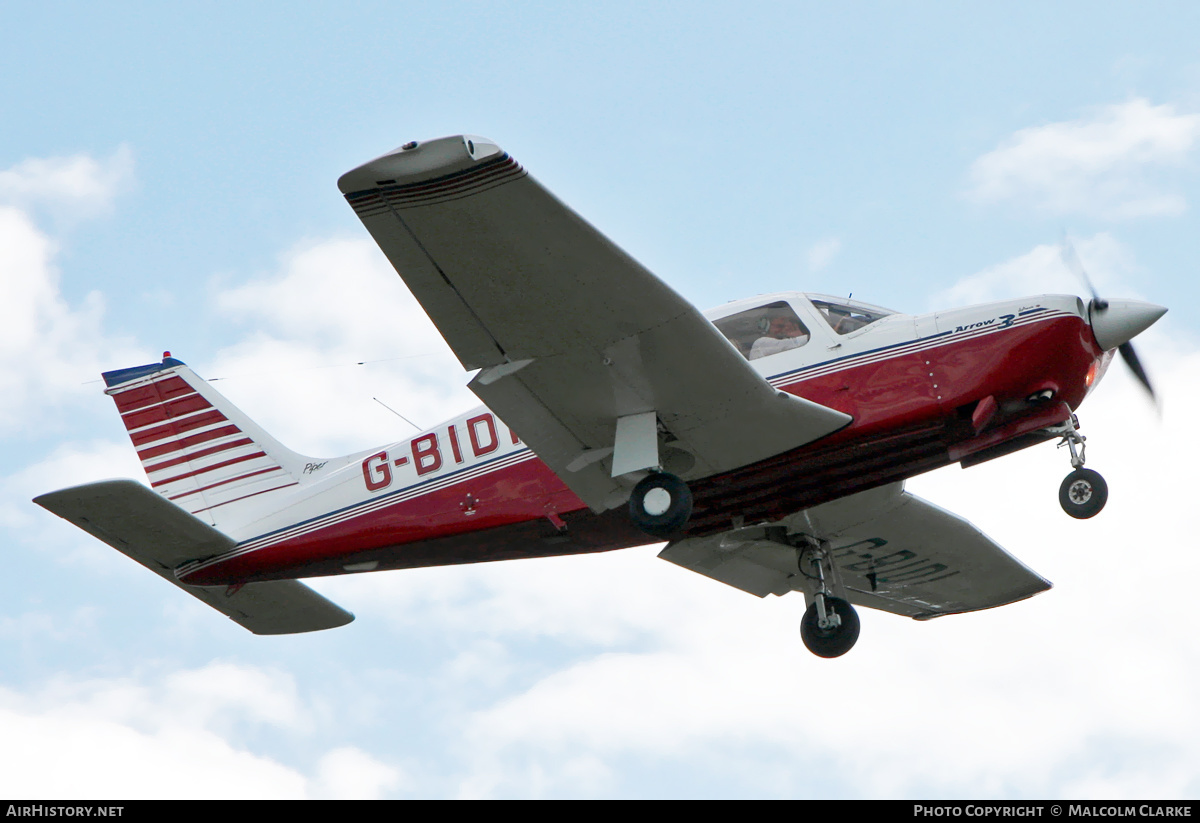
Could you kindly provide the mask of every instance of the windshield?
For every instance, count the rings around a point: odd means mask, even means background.
[[[814,298],[810,300],[833,330],[841,336],[862,328],[893,313],[889,310],[850,301],[844,301],[828,298]]]

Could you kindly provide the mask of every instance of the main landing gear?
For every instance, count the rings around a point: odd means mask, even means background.
[[[840,589],[837,571],[829,556],[828,543],[806,535],[788,534],[786,527],[766,527],[764,538],[796,549],[799,574],[811,582],[805,589],[815,591],[805,598],[810,602],[801,621],[801,637],[806,647],[815,655],[825,658],[835,658],[845,654],[856,644],[860,631],[860,622],[856,611],[848,601],[833,594],[834,588]],[[634,488],[629,499],[629,511],[632,522],[642,531],[652,536],[665,539],[676,535],[684,528],[691,514],[693,499],[687,484],[676,476],[665,472],[654,472],[642,479]],[[833,583],[833,588],[827,580],[827,572]]]
[[[1063,440],[1058,444],[1060,448],[1064,445],[1068,446],[1071,454],[1071,463],[1074,470],[1062,482],[1059,492],[1059,504],[1067,514],[1078,519],[1085,519],[1093,517],[1103,509],[1108,497],[1108,488],[1106,482],[1099,473],[1083,467],[1085,462],[1085,438],[1077,432],[1077,419],[1073,415],[1061,425],[1050,430],[1063,436]]]
[[[629,513],[634,524],[642,531],[652,536],[665,539],[681,531],[691,515],[693,502],[692,494],[686,483],[675,475],[663,472],[655,472],[642,479],[635,487],[629,499]]]
[[[817,588],[801,621],[801,637],[806,647],[815,655],[825,658],[834,658],[845,654],[856,644],[860,631],[860,622],[856,611],[848,601],[831,595],[825,576],[825,567],[828,563],[832,573],[833,568],[828,558],[824,542],[812,541],[807,549],[801,550],[799,558],[800,573],[817,581]]]

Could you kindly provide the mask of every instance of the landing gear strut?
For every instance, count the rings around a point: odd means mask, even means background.
[[[629,501],[629,510],[632,521],[640,530],[654,537],[667,538],[681,531],[691,514],[693,499],[687,484],[675,475],[663,472],[649,474],[635,486]]]
[[[856,644],[860,631],[860,622],[857,613],[851,604],[845,600],[831,595],[826,583],[824,569],[827,558],[824,545],[819,544],[799,553],[800,573],[818,580],[818,588],[801,621],[801,637],[806,647],[815,655],[825,658],[834,658],[845,654]],[[809,573],[805,568],[806,564],[816,571],[815,575]]]
[[[1065,478],[1060,487],[1059,498],[1060,505],[1067,514],[1078,519],[1085,519],[1093,517],[1101,511],[1107,501],[1108,493],[1107,484],[1101,475],[1095,471],[1083,468],[1085,461],[1085,438],[1077,432],[1077,419],[1073,415],[1062,424],[1050,430],[1062,435],[1063,439],[1059,444],[1060,449],[1064,444],[1070,448],[1073,471]]]

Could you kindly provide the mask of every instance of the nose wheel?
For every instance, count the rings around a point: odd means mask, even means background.
[[[1102,510],[1107,500],[1108,492],[1107,484],[1100,474],[1092,470],[1080,468],[1074,471],[1065,478],[1060,487],[1059,494],[1060,505],[1067,514],[1078,519],[1092,518]]]
[[[1059,490],[1059,502],[1064,511],[1070,516],[1077,519],[1088,519],[1099,513],[1106,504],[1108,497],[1108,488],[1106,482],[1098,472],[1084,468],[1085,456],[1085,438],[1077,432],[1077,419],[1073,416],[1052,431],[1062,434],[1063,440],[1058,444],[1068,446],[1071,454],[1071,463],[1074,469],[1063,481]]]

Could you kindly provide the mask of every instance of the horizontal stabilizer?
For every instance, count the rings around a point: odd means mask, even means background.
[[[95,536],[254,633],[264,635],[299,633],[339,627],[352,621],[354,616],[298,581],[251,582],[240,586],[197,587],[179,584],[173,571],[182,563],[221,554],[235,547],[234,540],[134,480],[109,480],[65,489],[38,496],[34,502]]]

